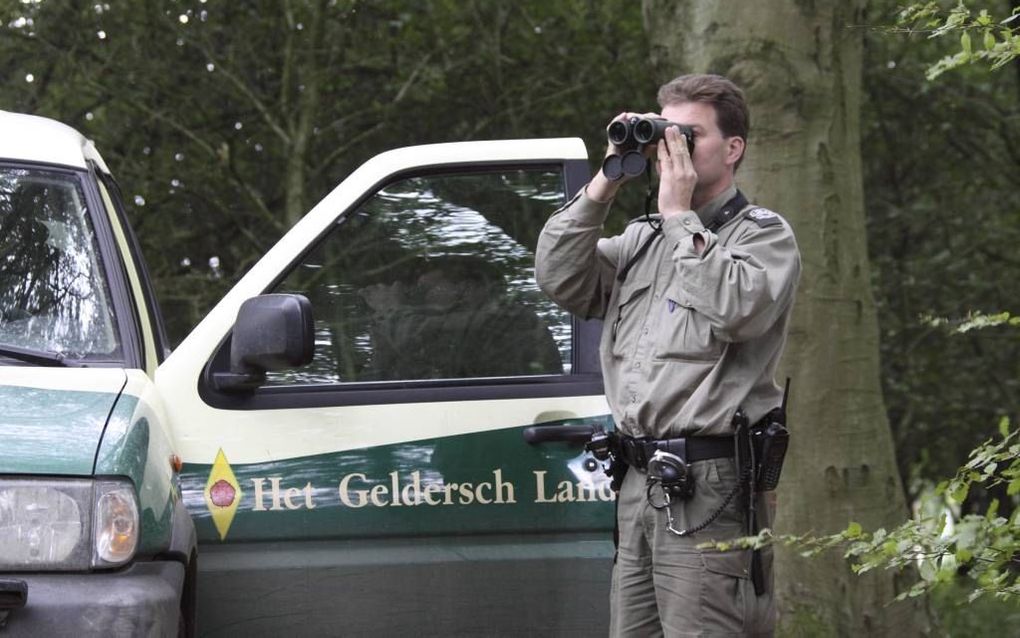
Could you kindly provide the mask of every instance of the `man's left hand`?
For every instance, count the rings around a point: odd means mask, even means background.
[[[692,195],[697,182],[697,174],[694,169],[685,137],[676,127],[670,127],[665,132],[664,139],[658,143],[657,155],[660,180],[658,195],[658,209],[664,220],[691,209]]]

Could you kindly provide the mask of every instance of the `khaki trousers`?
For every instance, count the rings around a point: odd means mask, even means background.
[[[713,523],[693,536],[680,537],[667,531],[666,513],[649,505],[646,495],[646,473],[630,467],[618,496],[619,545],[612,578],[610,635],[616,637],[631,636],[645,638],[656,636],[677,637],[709,636],[714,637],[773,636],[775,621],[771,548],[763,549],[762,558],[767,592],[757,597],[750,577],[752,553],[748,550],[725,552],[697,549],[697,544],[731,539],[747,535],[739,493]],[[679,530],[699,525],[717,509],[737,483],[734,459],[711,459],[690,464],[695,481],[695,494],[691,499],[671,504],[675,528]],[[765,498],[758,497],[759,522],[762,527],[771,526],[771,512],[766,510]],[[661,490],[655,489],[656,504],[661,503]]]

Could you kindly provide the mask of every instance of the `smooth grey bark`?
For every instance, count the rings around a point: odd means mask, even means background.
[[[876,311],[870,285],[863,206],[859,111],[862,49],[863,0],[759,0],[754,3],[711,0],[644,0],[643,8],[657,76],[662,82],[682,73],[708,72],[726,75],[746,91],[752,122],[747,157],[738,173],[738,183],[752,201],[776,210],[793,224],[801,250],[804,268],[782,374],[793,378],[790,413],[792,441],[778,496],[777,533],[833,533],[856,521],[869,530],[898,525],[908,514],[895,463],[893,444],[881,392]],[[923,601],[890,604],[903,585],[891,571],[854,576],[838,551],[805,560],[793,549],[779,547],[776,576],[783,636],[917,636],[931,633]]]

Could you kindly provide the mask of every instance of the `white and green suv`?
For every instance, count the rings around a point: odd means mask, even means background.
[[[114,180],[93,145],[74,130],[50,120],[0,111],[0,635],[175,635],[197,633],[215,635],[585,635],[606,625],[614,496],[600,467],[578,444],[591,427],[611,427],[597,364],[598,322],[581,321],[555,307],[536,287],[533,270],[535,240],[548,215],[581,187],[590,171],[580,139],[486,141],[403,148],[376,156],[343,181],[266,253],[170,354],[159,310]],[[528,445],[521,434],[532,424],[562,425],[566,441]]]

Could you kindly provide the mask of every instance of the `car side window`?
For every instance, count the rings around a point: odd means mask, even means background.
[[[297,370],[268,373],[267,385],[315,384],[513,377],[568,374],[571,368],[572,317],[543,296],[534,279],[534,253],[539,232],[549,215],[565,201],[563,171],[550,167],[409,177],[387,185],[338,221],[333,230],[289,272],[273,292],[305,294],[313,305],[316,339],[314,362]]]

